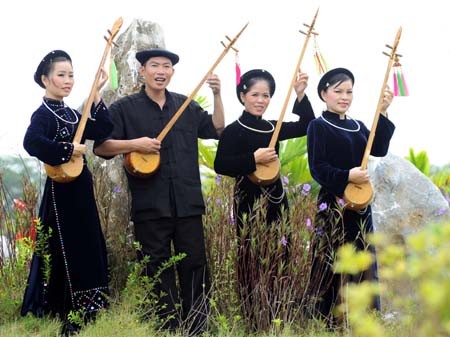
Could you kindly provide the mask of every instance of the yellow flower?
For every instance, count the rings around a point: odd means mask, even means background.
[[[419,252],[426,250],[427,246],[427,233],[423,232],[410,236],[407,240],[408,245],[414,250],[414,251]]]
[[[442,293],[442,285],[438,282],[434,280],[426,280],[420,285],[419,290],[422,298],[427,305],[432,308],[438,308],[442,307],[444,303],[446,303],[447,299]]]
[[[339,248],[337,255],[337,260],[334,266],[334,271],[338,273],[356,274],[360,272],[368,269],[370,265],[374,262],[374,257],[370,252],[366,251],[360,251],[356,252],[354,246],[350,244],[346,244]]]
[[[405,256],[405,252],[403,247],[398,245],[390,245],[386,247],[378,254],[378,259],[381,265],[391,265],[400,260],[403,260]]]

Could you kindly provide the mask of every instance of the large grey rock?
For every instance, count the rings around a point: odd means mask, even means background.
[[[374,225],[377,231],[385,234],[385,243],[404,244],[409,235],[431,224],[450,219],[449,204],[437,187],[428,177],[423,174],[411,163],[403,158],[389,154],[385,157],[377,160],[371,159],[371,174],[375,192],[375,197],[372,205]],[[379,262],[380,280],[386,287],[387,291],[382,294],[381,299],[383,311],[389,315],[393,313],[400,313],[404,310],[396,304],[395,298],[409,298],[414,300],[414,286],[411,281],[406,278],[401,280],[389,279],[383,279],[383,264]],[[382,251],[383,247],[377,247],[378,252]]]
[[[165,48],[164,37],[162,29],[159,24],[139,19],[134,19],[125,31],[119,35],[115,42],[118,46],[112,48],[111,52],[117,68],[119,86],[117,90],[113,90],[107,87],[102,93],[102,97],[108,105],[119,98],[138,91],[141,87],[143,83],[142,79],[138,71],[140,65],[135,56],[136,52],[141,50],[153,48]]]
[[[405,159],[391,154],[389,154],[373,163],[375,167],[372,174],[371,174],[375,192],[374,200],[372,204],[374,225],[378,231],[393,235],[404,237],[420,229],[429,223],[436,222],[449,217],[449,204],[441,192],[431,180],[417,169],[414,165]]]

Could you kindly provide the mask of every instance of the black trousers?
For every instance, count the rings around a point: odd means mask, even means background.
[[[325,319],[325,321],[330,327],[334,327],[339,324],[339,320],[334,314],[335,306],[342,302],[341,295],[341,289],[347,282],[360,283],[364,281],[378,282],[378,268],[376,260],[376,252],[375,247],[367,242],[367,236],[374,232],[370,207],[362,214],[348,210],[344,211],[343,216],[336,214],[336,208],[330,207],[327,211],[318,213],[316,217],[316,224],[315,233],[311,242],[311,248],[314,258],[312,267],[310,284],[312,289],[310,292],[314,296],[320,295],[321,300],[316,303],[315,314]],[[352,243],[357,251],[369,251],[375,259],[374,263],[366,270],[355,275],[346,275],[338,274],[333,272],[333,267],[335,260],[335,255],[339,248],[346,243]],[[370,309],[381,311],[380,296],[375,296]],[[332,206],[334,201],[327,200],[327,204]]]
[[[160,277],[160,283],[156,289],[157,294],[161,294],[159,305],[159,314],[162,319],[167,319],[170,315],[174,315],[174,319],[168,319],[166,327],[174,329],[182,322],[191,333],[196,334],[204,330],[209,311],[208,296],[210,284],[207,266],[203,232],[202,216],[161,218],[142,221],[135,223],[135,238],[142,245],[142,250],[137,257],[150,256],[150,261],[147,265],[147,275],[151,277],[158,271],[163,263],[169,260],[172,254],[171,248],[173,244],[175,254],[186,253],[185,257],[173,267],[164,270]],[[177,289],[176,280],[177,271],[180,289]]]

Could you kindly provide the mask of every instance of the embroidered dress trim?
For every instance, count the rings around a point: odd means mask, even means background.
[[[83,309],[87,312],[93,312],[98,311],[108,306],[107,293],[108,295],[108,287],[100,287],[82,291],[75,291],[73,295],[76,309]]]
[[[66,274],[69,290],[69,291],[71,298],[72,304],[74,307],[75,301],[74,303],[73,289],[70,275],[69,270],[68,262],[67,258],[63,239],[62,235],[61,226],[59,219],[59,215],[56,203],[56,199],[54,186],[54,182],[52,179],[51,184],[52,202],[55,215],[57,231],[57,234],[60,242],[60,246],[62,254],[65,272]]]

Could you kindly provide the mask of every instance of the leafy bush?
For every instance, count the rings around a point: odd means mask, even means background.
[[[408,237],[404,244],[390,243],[385,235],[378,234],[373,237],[373,242],[378,248],[381,280],[394,280],[402,284],[408,284],[410,292],[405,294],[401,293],[393,294],[393,308],[383,317],[378,317],[367,310],[374,295],[385,293],[389,291],[382,282],[378,285],[368,283],[348,285],[343,291],[346,300],[341,309],[345,314],[348,320],[350,329],[355,335],[363,337],[392,336],[444,337],[450,335],[450,257],[448,253],[450,249],[450,222],[430,225],[422,230]],[[357,252],[347,245],[339,249],[337,266],[343,271],[350,273],[358,264],[365,252]],[[360,271],[364,269],[362,265]]]

